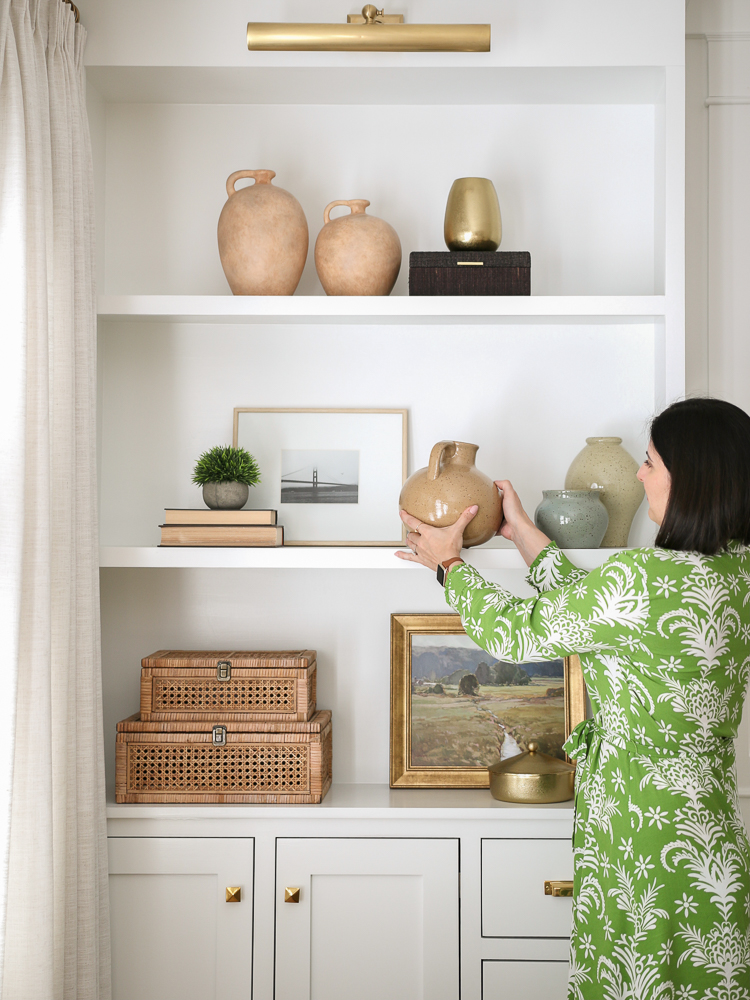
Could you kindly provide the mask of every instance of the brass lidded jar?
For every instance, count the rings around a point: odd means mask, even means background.
[[[530,741],[527,751],[505,760],[499,760],[489,766],[490,790],[493,797],[502,801],[524,803],[549,803],[566,801],[574,797],[574,787],[575,765],[541,752],[536,741]]]

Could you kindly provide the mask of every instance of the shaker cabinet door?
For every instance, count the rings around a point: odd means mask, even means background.
[[[505,961],[487,960],[482,963],[482,1000],[507,1000],[518,997],[524,1000],[566,1000],[569,964],[563,961]]]
[[[458,1000],[459,986],[458,840],[450,839],[282,839],[277,840],[275,1000],[423,1000]],[[297,901],[286,901],[289,890],[299,890]]]
[[[482,937],[570,937],[573,901],[570,896],[545,895],[545,881],[573,881],[573,854],[570,839],[522,839],[499,838],[482,840]],[[523,900],[525,904],[518,906],[518,900]]]
[[[113,1000],[250,1000],[252,971],[253,891],[253,839],[165,838],[110,838],[108,842],[112,956]],[[227,888],[239,889],[239,902],[227,902]]]

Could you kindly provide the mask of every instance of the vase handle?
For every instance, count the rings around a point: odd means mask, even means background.
[[[324,211],[324,226],[330,222],[330,211],[337,206],[346,206],[350,208],[352,215],[359,214],[364,214],[365,210],[370,204],[369,200],[359,199],[352,200],[337,200],[332,202],[327,205]]]
[[[251,178],[255,180],[256,184],[269,183],[276,175],[275,171],[263,169],[264,170],[242,170],[236,171],[229,176],[226,183],[227,192],[230,197],[236,193],[235,184],[237,180],[244,178]]]
[[[428,479],[434,481],[439,477],[443,455],[448,448],[455,450],[455,441],[444,440],[435,444],[432,448],[428,465]]]

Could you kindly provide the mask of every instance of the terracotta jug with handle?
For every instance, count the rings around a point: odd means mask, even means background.
[[[276,172],[269,170],[240,170],[231,174],[227,181],[228,199],[223,208],[218,222],[218,240],[221,263],[232,292],[236,295],[292,295],[299,283],[307,257],[309,238],[307,222],[300,203],[292,194],[271,184]],[[242,178],[253,178],[255,183],[237,190],[234,185]]]
[[[479,510],[464,532],[464,547],[471,547],[484,543],[496,534],[502,521],[502,498],[492,480],[476,468],[475,461],[478,445],[454,441],[439,441],[432,449],[428,466],[417,471],[404,483],[399,500],[400,507],[427,524],[442,527],[452,525],[467,507],[477,503]]]
[[[324,209],[324,225],[317,238],[314,252],[316,269],[322,285],[327,295],[389,295],[398,277],[402,256],[400,240],[395,230],[386,221],[365,213],[370,201],[363,199],[333,201]],[[350,214],[331,220],[330,211],[337,206],[350,207]]]

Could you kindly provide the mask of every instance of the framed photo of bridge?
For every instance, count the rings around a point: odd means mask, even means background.
[[[543,752],[566,759],[562,746],[572,729],[586,717],[586,691],[578,656],[520,664],[498,661],[472,641],[456,614],[392,614],[391,619],[391,710],[390,787],[433,788],[489,788],[488,764],[526,751],[529,740],[536,740]]]
[[[277,509],[279,525],[283,525],[285,545],[403,546],[406,531],[399,517],[398,497],[406,475],[407,433],[407,410],[385,409],[238,408],[234,410],[233,446],[245,448],[257,459],[262,482],[251,490],[247,508]]]

